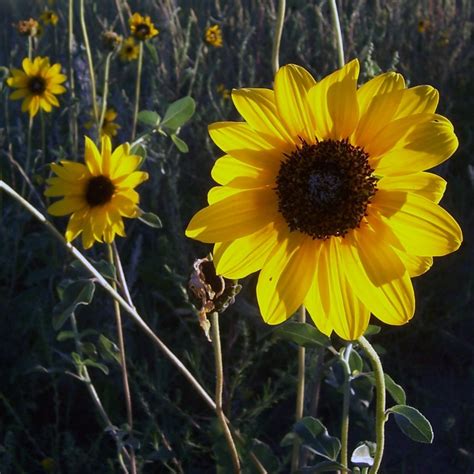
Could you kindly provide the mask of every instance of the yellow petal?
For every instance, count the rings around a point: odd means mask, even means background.
[[[308,99],[308,93],[311,88],[316,82],[309,72],[303,68],[294,64],[290,64],[280,68],[276,74],[275,79],[275,98],[279,114],[285,124],[288,131],[295,143],[299,143],[301,137],[309,143],[315,143],[315,127],[314,114],[310,106]]]
[[[40,105],[42,109],[46,112],[51,112],[52,108],[51,104],[45,99],[43,98],[41,99],[40,100]]]
[[[411,278],[419,276],[425,273],[432,267],[433,263],[433,257],[423,257],[411,255],[401,251],[394,249],[396,253],[404,265],[408,272]]]
[[[34,117],[38,113],[40,105],[40,100],[39,96],[32,96],[31,99],[29,107],[29,112],[31,117]]]
[[[127,155],[123,154],[120,159],[115,168],[112,175],[112,170],[110,177],[115,182],[119,182],[125,177],[132,173],[139,166],[141,162],[141,158],[136,155]]]
[[[312,239],[298,232],[293,232],[286,241],[281,242],[273,254],[266,262],[259,275],[257,286],[257,298],[262,317],[267,324],[278,324],[289,318],[302,303],[311,283],[314,271],[315,261],[315,245]]]
[[[231,122],[219,122],[209,125],[209,133],[215,144],[225,152],[242,161],[251,165],[262,169],[266,167],[269,162],[276,161],[279,163],[283,157],[283,153],[290,150],[295,145],[287,144],[277,150],[271,142],[272,138],[259,132],[255,132],[247,123]]]
[[[92,228],[92,224],[90,218],[90,217],[84,221],[84,225],[82,235],[82,242],[84,249],[87,249],[92,247],[95,241],[93,234]]]
[[[86,136],[85,139],[85,162],[88,169],[93,176],[97,176],[101,174],[101,169],[102,159],[98,149],[95,144],[90,138]]]
[[[216,244],[214,248],[214,259],[217,274],[228,278],[235,279],[243,278],[261,269],[270,254],[274,248],[288,233],[286,226],[280,229],[276,228],[274,224],[272,223],[252,234],[227,242]]]
[[[276,144],[283,142],[288,142],[292,144],[293,140],[285,124],[283,123],[276,107],[274,91],[269,89],[263,89],[254,88],[250,89],[241,89],[232,91],[232,99],[236,108],[240,114],[255,131],[263,133],[269,137],[273,137],[273,141]],[[299,139],[296,143],[300,143]]]
[[[439,94],[437,90],[430,86],[423,85],[403,90],[400,103],[398,107],[397,111],[391,120],[394,120],[415,114],[424,113],[434,114],[436,110],[439,100]]]
[[[12,100],[16,100],[21,99],[25,97],[29,94],[29,90],[26,88],[22,88],[11,93],[9,97]]]
[[[101,173],[106,176],[110,176],[112,146],[110,138],[105,134],[101,139],[101,152],[102,160]]]
[[[225,198],[199,211],[191,220],[186,230],[186,236],[208,243],[223,242],[228,241],[254,233],[274,220],[277,213],[277,203],[274,191],[265,189],[244,190],[239,193]]]
[[[74,240],[83,230],[84,225],[85,225],[84,221],[88,218],[89,209],[88,208],[76,212],[72,214],[69,220],[67,228],[65,235],[67,241],[70,242]]]
[[[92,230],[93,236],[96,241],[102,242],[104,230],[106,226],[107,222],[107,214],[104,206],[98,206],[91,209],[90,214],[90,219]]]
[[[58,99],[55,97],[56,96],[48,91],[45,91],[44,94],[45,99],[52,105],[57,107],[60,105]]]
[[[128,175],[124,179],[118,180],[116,182],[118,189],[134,188],[143,182],[147,180],[149,176],[147,172],[135,171]]]
[[[441,176],[426,172],[420,172],[407,175],[393,176],[388,176],[379,180],[377,184],[378,189],[393,191],[411,192],[424,197],[436,203],[439,203],[446,189],[446,182]]]
[[[459,226],[452,216],[442,208],[426,198],[410,193],[391,191],[379,190],[374,197],[372,205],[379,210],[386,225],[388,225],[403,245],[407,253],[422,256],[440,256],[448,254],[458,249],[462,241],[462,232]]]
[[[129,143],[125,143],[116,148],[113,152],[111,156],[110,171],[110,176],[114,176],[118,167],[124,158],[129,155],[130,147]]]
[[[114,209],[122,216],[133,218],[137,216],[137,207],[134,201],[126,196],[119,194],[115,194],[112,199],[111,203],[109,207],[110,209]],[[109,221],[109,223],[113,223],[115,221]],[[114,216],[116,216],[116,213],[112,213]]]
[[[22,65],[23,69],[27,75],[32,76],[34,71],[32,71],[33,63],[29,58],[24,58],[22,62]]]
[[[380,320],[390,325],[403,325],[413,317],[415,306],[415,300],[411,280],[407,271],[401,260],[386,242],[381,241],[376,233],[368,227],[362,227],[347,234],[340,245],[341,257],[350,286],[365,306]]]
[[[385,175],[396,175],[413,173],[431,168],[441,163],[450,157],[457,150],[458,142],[451,123],[442,116],[429,114],[422,114],[396,120],[388,125],[374,140],[366,150],[369,154],[372,160],[382,156],[378,161],[372,161],[376,174]]]
[[[348,281],[351,276],[346,274],[344,263],[341,254],[340,245],[341,239],[333,237],[323,243],[318,264],[319,287],[322,306],[326,313],[329,323],[337,334],[342,338],[346,340],[354,340],[364,333],[368,325],[370,314],[368,310],[356,295]]]
[[[30,110],[31,104],[32,101],[34,96],[30,95],[26,96],[22,103],[21,107],[21,111],[24,112],[26,112]]]
[[[84,194],[84,182],[78,182],[66,181],[60,178],[56,177],[50,177],[47,181],[48,186],[44,193],[45,196],[53,197],[69,195],[73,195],[80,196]]]
[[[327,76],[314,86],[309,92],[308,99],[316,117],[316,134],[319,140],[330,139],[335,139],[337,140],[347,138],[352,134],[358,122],[359,114],[357,98],[356,94],[357,88],[357,81],[359,73],[359,61],[356,59],[347,64],[342,68]]]
[[[378,133],[391,121],[398,108],[401,101],[405,84],[403,77],[399,74],[390,72],[378,76],[360,87],[357,92],[357,98],[359,106],[359,123],[354,133],[352,141],[360,146],[367,147]]]
[[[84,164],[65,160],[60,161],[60,165],[56,163],[51,163],[50,165],[53,172],[57,175],[63,180],[68,181],[74,183],[83,178],[90,176],[87,168]]]
[[[62,216],[70,214],[75,212],[85,207],[87,204],[82,197],[72,196],[68,196],[52,204],[48,208],[48,213],[54,216]]]
[[[61,94],[66,92],[66,88],[64,86],[52,84],[48,87],[48,91],[52,94]]]
[[[273,184],[279,169],[280,164],[276,161],[271,162],[270,166],[263,168],[257,168],[239,160],[229,155],[225,155],[217,160],[214,165],[211,174],[212,178],[219,184],[240,188],[250,188],[263,186]]]
[[[237,194],[241,192],[241,188],[233,188],[222,186],[215,186],[209,190],[207,198],[209,204],[213,204],[227,197]]]

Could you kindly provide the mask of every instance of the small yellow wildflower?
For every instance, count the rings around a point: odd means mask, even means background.
[[[219,95],[225,100],[226,100],[230,99],[231,95],[231,94],[230,90],[226,88],[224,84],[221,83],[217,85],[216,89]]]
[[[214,47],[222,47],[223,45],[222,31],[219,25],[213,25],[209,27],[208,27],[205,33],[205,42]]]
[[[140,41],[144,41],[150,39],[159,34],[159,30],[155,28],[154,24],[151,21],[150,16],[143,16],[138,13],[134,13],[132,17],[129,20],[129,22],[131,33],[136,39]]]
[[[11,77],[7,79],[7,83],[10,87],[18,89],[10,95],[10,100],[24,99],[21,108],[23,112],[29,111],[31,118],[36,115],[40,107],[46,112],[51,112],[52,106],[59,107],[59,102],[55,95],[64,93],[67,90],[61,84],[66,81],[66,76],[61,73],[61,65],[57,63],[51,66],[48,57],[37,57],[32,60],[25,58],[22,63],[23,70],[15,69],[11,70]]]
[[[58,15],[53,11],[49,10],[45,10],[40,16],[40,20],[46,25],[50,25],[54,26],[58,23],[59,19]]]
[[[123,41],[122,46],[119,53],[120,58],[124,61],[132,61],[137,59],[139,55],[139,47],[133,37],[130,37]]]
[[[106,134],[102,139],[101,153],[97,148],[93,141],[85,136],[85,164],[65,160],[51,164],[52,171],[58,176],[47,179],[49,186],[44,193],[48,197],[64,197],[50,206],[47,211],[54,216],[63,216],[71,214],[65,235],[69,243],[82,233],[82,242],[85,249],[91,248],[95,241],[100,242],[113,243],[116,234],[125,237],[123,217],[136,218],[141,214],[138,207],[139,195],[134,188],[149,178],[147,172],[136,171],[141,161],[141,157],[130,154],[130,145],[126,143],[119,146],[113,152],[110,138]]]
[[[106,111],[100,133],[102,138],[105,134],[109,137],[113,137],[117,135],[117,131],[122,127],[120,125],[114,122],[118,114],[114,108],[108,108]]]
[[[430,22],[428,20],[424,20],[422,19],[420,20],[419,20],[417,25],[417,29],[419,33],[423,33],[427,31],[430,26]]]

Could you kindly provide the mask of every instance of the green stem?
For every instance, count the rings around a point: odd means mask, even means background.
[[[139,48],[139,54],[137,68],[137,73],[135,95],[135,99],[133,119],[131,141],[135,139],[136,132],[137,120],[139,108],[140,92],[141,84],[142,66],[143,62],[143,41],[140,41]]]
[[[47,148],[46,147],[46,142],[45,121],[45,117],[44,112],[41,108],[40,113],[40,119],[41,135],[41,139],[42,159],[42,165],[44,165],[46,161]]]
[[[74,0],[69,0],[68,17],[68,56],[69,78],[70,106],[69,114],[72,148],[72,156],[76,156],[77,154],[78,135],[76,113],[75,88],[74,78],[73,57],[74,38],[73,33],[74,5]]]
[[[296,411],[295,415],[296,421],[302,420],[304,409],[305,383],[305,348],[302,346],[298,346],[298,376],[297,383],[296,406]],[[300,442],[295,438],[292,455],[291,472],[295,472],[299,468],[300,458]],[[304,305],[302,305],[298,313],[298,320],[301,324],[306,322],[306,311]]]
[[[385,408],[386,402],[386,396],[385,381],[383,369],[379,356],[372,346],[365,337],[361,336],[358,341],[371,363],[374,372],[376,389],[376,451],[374,459],[374,463],[370,470],[370,474],[376,474],[379,470],[382,460],[384,449],[385,436],[384,427],[386,420]]]
[[[341,429],[341,463],[344,467],[348,468],[348,443],[349,421],[350,392],[350,370],[349,359],[352,348],[352,344],[348,344],[345,349],[341,360],[344,370],[343,402]]]
[[[274,36],[273,40],[272,55],[272,66],[273,74],[276,74],[279,68],[279,53],[285,15],[286,4],[286,0],[279,0],[278,6],[277,17]]]
[[[27,144],[26,159],[24,168],[26,176],[29,178],[31,163],[32,134],[33,122],[33,116],[29,115],[28,129],[27,134]],[[21,191],[21,195],[25,196],[26,184],[25,180],[22,185]]]
[[[28,57],[30,61],[32,60],[33,52],[33,38],[32,36],[28,36]]]
[[[331,12],[332,21],[336,36],[337,49],[338,59],[338,64],[341,69],[345,64],[343,43],[339,17],[338,13],[336,0],[330,0],[329,4]]]
[[[219,314],[215,310],[211,315],[212,340],[213,340],[215,359],[216,381],[215,393],[216,413],[222,428],[231,456],[234,472],[235,473],[241,473],[240,463],[236,447],[234,442],[223,411],[222,405],[224,378],[223,371],[222,354],[219,325]]]
[[[122,452],[128,460],[131,457],[119,440],[119,435],[116,428],[113,424],[104,408],[102,403],[93,383],[86,365],[82,365],[76,369],[78,376],[85,384],[91,398],[105,426],[112,434],[117,444],[118,452],[119,454],[118,459],[124,473],[128,473],[128,471],[123,463],[121,452]],[[71,313],[70,319],[73,332],[76,350],[78,354],[82,357],[83,352],[76,320],[74,313]]]
[[[80,0],[80,22],[83,35],[86,52],[88,63],[91,84],[92,106],[94,120],[98,128],[99,122],[98,108],[97,101],[96,90],[96,86],[93,63],[92,55],[89,41],[88,37],[87,28],[85,20],[84,0]],[[99,134],[99,129],[97,131]]]
[[[99,122],[99,136],[102,129],[107,107],[107,101],[109,80],[110,64],[111,58],[113,54],[113,51],[107,54],[105,63],[104,72],[104,81],[102,99],[102,104],[100,117]]]
[[[116,299],[113,299],[114,309],[116,320],[118,345],[119,347],[120,363],[122,374],[122,380],[125,398],[127,416],[127,420],[130,436],[133,436],[133,417],[132,404],[127,369],[125,347],[122,324],[120,305]],[[137,474],[135,453],[132,445],[130,448],[130,465],[132,474]],[[112,265],[116,264],[114,257],[114,252],[111,244],[108,245],[108,257],[109,261]],[[115,280],[112,280],[111,285],[114,290],[117,291]]]

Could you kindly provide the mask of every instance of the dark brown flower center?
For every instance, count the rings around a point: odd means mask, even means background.
[[[139,38],[144,38],[149,35],[150,31],[150,27],[146,24],[142,23],[142,24],[137,25],[136,30],[136,36]]]
[[[40,76],[35,76],[30,78],[28,84],[28,88],[32,94],[37,95],[41,95],[46,89],[46,82],[44,78]]]
[[[276,192],[278,196],[278,209],[285,219],[291,231],[297,230],[311,236],[315,239],[326,239],[332,236],[343,236],[351,229],[358,227],[361,220],[366,214],[367,207],[376,191],[377,178],[372,175],[373,171],[368,162],[368,155],[362,148],[353,146],[346,140],[326,140],[310,145],[305,142],[282,161],[276,183]]]
[[[92,207],[103,205],[107,203],[111,200],[113,195],[115,191],[115,187],[111,180],[107,177],[101,175],[99,176],[93,177],[88,181],[86,191],[86,200],[89,206]]]

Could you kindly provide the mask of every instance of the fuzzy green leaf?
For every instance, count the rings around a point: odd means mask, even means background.
[[[186,96],[174,102],[169,106],[161,123],[161,126],[167,128],[171,130],[176,130],[185,124],[193,115],[195,111],[196,105],[194,100],[191,96]]]
[[[323,334],[314,327],[309,324],[290,321],[276,328],[273,333],[277,337],[288,340],[305,347],[329,347],[331,343],[329,338]]]
[[[397,424],[403,433],[414,441],[425,443],[432,443],[434,436],[431,425],[427,419],[415,408],[405,405],[396,405],[387,410],[387,413],[393,413]]]
[[[173,142],[178,149],[181,153],[187,153],[189,152],[189,148],[187,144],[180,138],[175,134],[171,134],[171,138]]]
[[[149,110],[143,110],[139,112],[137,117],[140,122],[146,125],[150,126],[154,128],[159,125],[161,118],[159,114],[157,112]]]
[[[159,217],[155,214],[151,212],[144,212],[139,216],[139,220],[150,227],[158,229],[161,229],[163,226],[161,221]]]

